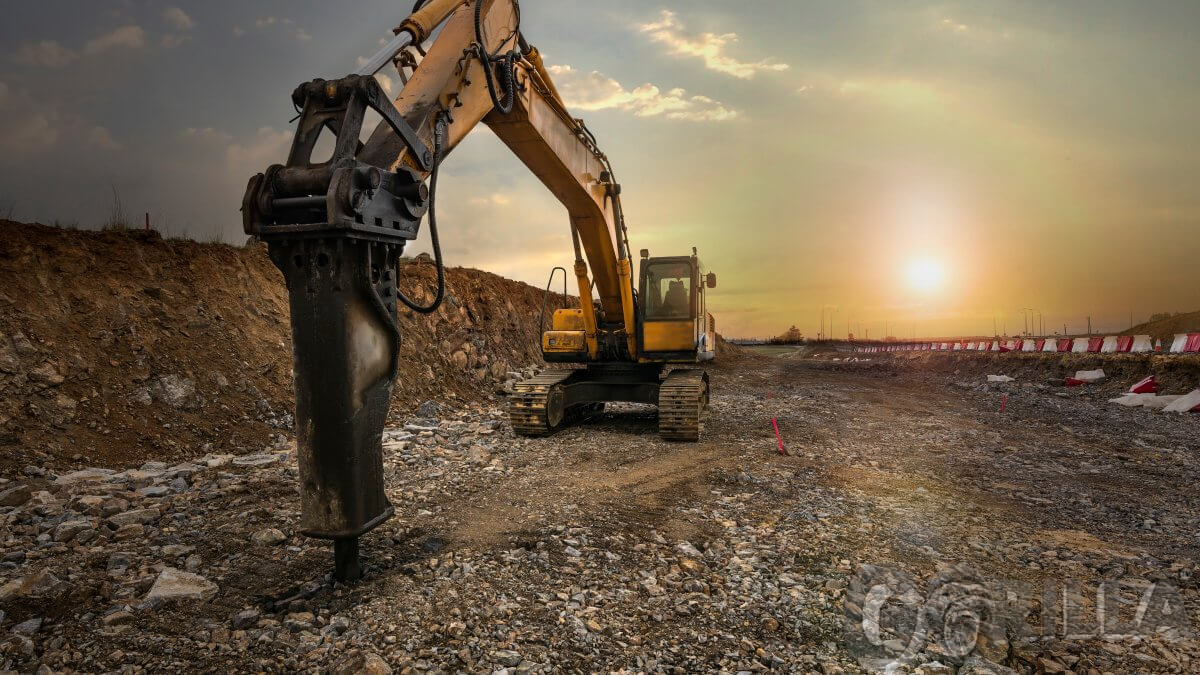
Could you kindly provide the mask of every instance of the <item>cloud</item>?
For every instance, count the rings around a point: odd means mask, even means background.
[[[374,76],[384,91],[390,95],[393,91],[394,82],[390,76],[382,73],[378,73]]]
[[[292,130],[277,130],[271,127],[263,127],[251,138],[243,141],[229,142],[225,150],[226,169],[235,174],[248,177],[256,173],[264,171],[269,165],[283,163],[286,159],[294,134]],[[214,138],[230,138],[227,134],[209,129],[204,129],[204,135]]]
[[[777,62],[769,58],[754,62],[742,62],[724,53],[726,47],[739,41],[736,33],[716,34],[712,33],[686,34],[684,27],[675,13],[669,10],[662,10],[658,21],[640,24],[637,29],[649,36],[653,41],[665,44],[670,48],[672,54],[698,57],[702,59],[708,69],[743,79],[750,79],[760,72],[775,72],[788,70],[790,65]]]
[[[211,127],[197,128],[190,127],[183,130],[183,137],[191,139],[195,139],[207,144],[217,144],[223,146],[229,143],[233,140],[231,135],[227,133]]]
[[[232,31],[235,37],[240,37],[244,35],[246,31],[239,25],[233,25]]]
[[[164,17],[169,25],[176,30],[185,31],[190,30],[196,26],[195,22],[185,11],[178,7],[171,6],[164,9]]]
[[[116,150],[122,148],[106,128],[94,124],[78,114],[61,110],[53,103],[34,98],[28,91],[10,89],[7,84],[0,82],[0,151],[7,155],[6,159],[20,163],[44,157],[58,147],[81,155],[94,154],[80,151],[85,146],[101,150]]]
[[[970,30],[969,26],[950,18],[943,18],[937,25],[939,29],[952,31],[955,32],[966,32]]]
[[[11,159],[21,159],[23,155],[31,155],[36,154],[56,144],[65,126],[70,131],[70,125],[65,125],[54,107],[42,105],[31,97],[27,92],[12,90],[5,83],[0,83],[0,150]]]
[[[474,206],[507,206],[511,204],[512,200],[511,196],[499,192],[495,192],[487,196],[481,197],[471,197],[468,202]]]
[[[118,150],[122,146],[114,140],[109,132],[106,128],[99,126],[94,126],[88,133],[88,141],[90,145],[103,150]]]
[[[145,43],[145,34],[142,28],[136,25],[128,25],[117,28],[110,32],[89,40],[84,47],[84,53],[94,55],[114,48],[121,47],[136,49],[143,47]]]
[[[259,30],[263,30],[277,25],[282,26],[293,26],[295,22],[292,18],[284,17],[267,16],[257,19],[254,23],[255,28]],[[310,41],[312,38],[311,34],[305,29],[301,27],[296,27],[294,36],[298,40],[304,42]],[[239,26],[234,26],[234,32],[235,36],[239,36],[243,35],[245,31]]]
[[[71,63],[75,57],[74,52],[53,40],[44,40],[36,43],[28,43],[22,46],[16,57],[19,62],[26,65],[39,66],[53,68],[63,67]]]
[[[626,90],[619,82],[596,71],[585,73],[566,65],[560,66],[549,66],[557,87],[570,108],[586,111],[613,109],[632,112],[637,117],[663,116],[668,119],[692,121],[724,121],[736,118],[739,113],[718,101],[703,95],[690,95],[681,88],[670,89],[665,92],[653,84],[643,84],[631,90]]]
[[[187,42],[190,41],[191,37],[187,35],[182,35],[171,33],[167,33],[162,36],[160,43],[163,48],[169,49],[178,47]]]
[[[293,23],[292,18],[284,17],[266,16],[255,21],[255,26],[259,29],[278,24],[289,25]]]

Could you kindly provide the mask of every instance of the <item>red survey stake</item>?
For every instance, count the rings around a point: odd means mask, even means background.
[[[772,418],[772,422],[778,445],[779,454],[785,456],[790,456],[783,443],[776,417]]]

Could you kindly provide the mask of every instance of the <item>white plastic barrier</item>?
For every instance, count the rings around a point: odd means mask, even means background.
[[[1117,352],[1118,336],[1105,336],[1102,343],[1101,352],[1104,353],[1113,353]]]
[[[1051,353],[1057,352],[1057,340],[1049,338],[1044,341],[1042,352],[1046,352]]]
[[[1072,345],[1072,353],[1088,353],[1089,340],[1088,338],[1074,338]]]
[[[1200,406],[1200,390],[1195,390],[1180,397],[1162,409],[1167,412],[1189,412]]]
[[[1022,352],[1033,352],[1037,350],[1037,345],[1035,340],[1031,339],[1025,339],[1022,346]]]
[[[1133,353],[1144,353],[1153,351],[1153,341],[1149,335],[1135,335],[1132,346],[1130,350]]]

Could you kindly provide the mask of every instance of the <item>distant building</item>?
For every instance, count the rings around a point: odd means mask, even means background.
[[[794,325],[781,335],[771,338],[768,342],[775,344],[794,344],[803,343],[805,339],[801,331]]]

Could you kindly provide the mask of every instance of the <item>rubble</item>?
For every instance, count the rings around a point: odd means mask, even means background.
[[[288,410],[285,316],[259,251],[207,251],[152,242],[143,253],[186,269],[189,254],[202,276],[152,280],[133,269],[134,290],[97,278],[106,295],[82,294],[99,309],[61,337],[25,314],[26,327],[0,321],[0,387],[0,414],[18,443],[0,479],[0,670],[59,672],[259,671],[264,672],[820,672],[825,673],[1194,672],[1199,664],[1195,547],[1200,417],[1145,410],[1195,387],[1195,368],[1182,360],[1146,357],[1091,361],[1093,355],[1006,355],[1004,364],[985,355],[830,360],[802,353],[770,359],[726,351],[711,368],[714,396],[700,444],[661,442],[652,407],[612,404],[590,424],[536,439],[514,438],[506,423],[503,391],[537,371],[525,348],[501,351],[501,340],[535,340],[515,317],[536,313],[541,291],[512,293],[511,306],[486,302],[504,285],[484,273],[456,274],[452,296],[437,319],[404,318],[411,364],[383,435],[385,485],[397,515],[362,538],[365,578],[348,586],[331,580],[329,544],[299,536],[296,461]],[[983,629],[961,650],[884,620],[877,644],[863,638],[862,572],[889,568],[912,583],[880,585],[938,618],[993,598],[988,583],[1029,594],[1024,632]],[[1041,623],[1048,597],[1096,597],[1099,585],[1113,581],[1139,599],[1151,585],[1179,594],[1183,624],[1129,635],[1093,635]],[[11,408],[13,400],[47,409],[60,393],[77,402],[73,420],[57,430]],[[218,272],[267,289],[268,301],[233,293],[220,304],[204,284]],[[1166,392],[1131,408],[1107,403],[1151,372]],[[193,383],[176,408],[151,393],[169,373]],[[205,360],[184,358],[156,318],[190,334]],[[1087,387],[1065,390],[1063,376],[1102,365],[1109,377]],[[18,246],[0,257],[0,271],[37,263],[38,248]],[[219,342],[241,329],[264,353]],[[95,259],[64,252],[64,269],[89,270]],[[143,387],[152,399],[145,408],[127,398]],[[196,293],[183,322],[172,308]],[[777,454],[774,419],[791,456]],[[430,273],[412,262],[405,284]],[[984,382],[989,371],[1012,380]]]
[[[292,446],[248,449],[234,457],[200,453],[187,462],[151,461],[113,471],[14,477],[1,493],[24,486],[30,497],[0,511],[9,528],[0,575],[5,640],[0,665],[25,670],[133,666],[160,671],[182,662],[217,669],[365,671],[443,670],[545,672],[563,670],[870,672],[844,624],[854,576],[863,564],[898,564],[923,586],[952,565],[967,564],[988,580],[1080,579],[1086,585],[1110,578],[1174,580],[1186,603],[1196,603],[1195,562],[1185,555],[1200,515],[1181,498],[1197,480],[1193,459],[1200,418],[1154,415],[1088,397],[1058,398],[1054,386],[1008,382],[1009,409],[1001,417],[986,383],[950,388],[942,374],[892,375],[885,360],[851,364],[792,359],[745,359],[713,368],[714,392],[705,440],[695,445],[659,441],[652,413],[636,406],[612,406],[595,423],[541,439],[516,439],[508,431],[501,402],[427,405],[392,417],[384,434],[386,485],[398,515],[362,540],[368,575],[356,586],[333,585],[327,543],[296,537],[296,467]],[[1123,672],[1169,661],[1152,642],[1069,640],[990,638],[963,659],[924,645],[906,661],[911,672],[1020,672],[1057,667]],[[1160,645],[1186,671],[1200,656],[1194,636]],[[794,456],[775,454],[774,417]],[[11,630],[37,618],[43,623],[29,636]],[[896,634],[883,644],[905,647],[909,637]]]
[[[155,580],[145,598],[146,603],[153,606],[174,602],[187,601],[204,601],[213,597],[218,592],[218,586],[199,575],[183,571],[166,566]]]

